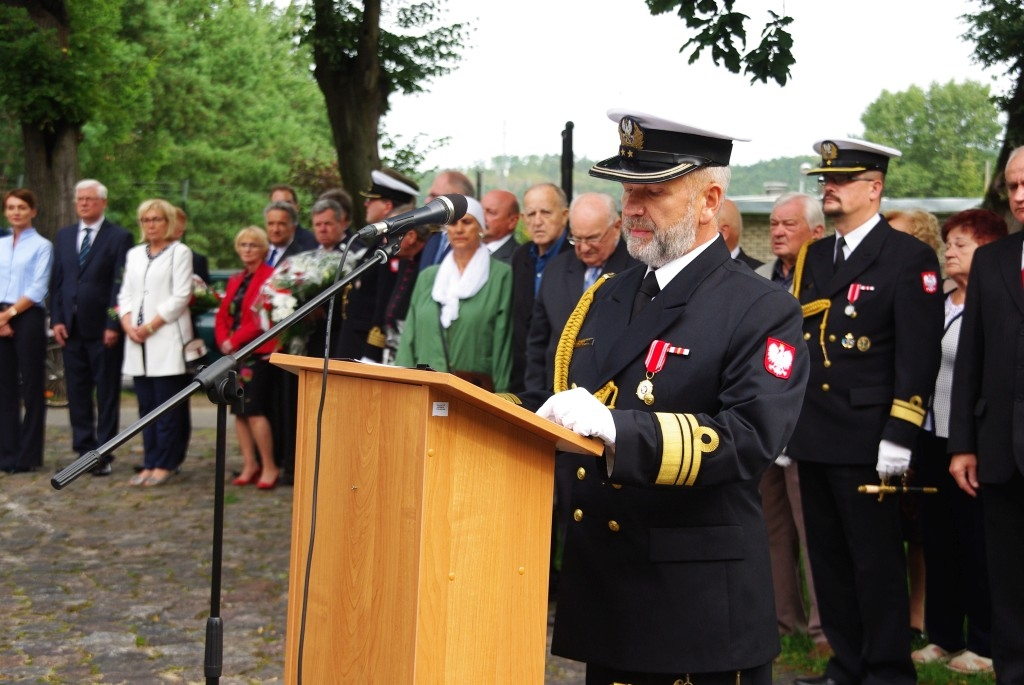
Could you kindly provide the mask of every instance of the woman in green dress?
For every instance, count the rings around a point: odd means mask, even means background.
[[[486,389],[498,392],[507,392],[512,362],[511,331],[511,306],[512,274],[510,266],[492,259],[482,240],[484,221],[482,205],[476,200],[467,196],[468,208],[465,216],[455,223],[445,227],[452,248],[439,265],[426,268],[417,278],[395,361],[396,365],[410,367],[424,365],[436,370],[450,372]]]

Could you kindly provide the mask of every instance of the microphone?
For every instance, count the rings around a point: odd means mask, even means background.
[[[366,226],[360,229],[356,235],[361,238],[370,239],[385,235],[394,235],[401,234],[417,226],[432,224],[450,224],[462,218],[466,213],[468,204],[465,196],[458,194],[447,194],[436,198],[424,206]]]

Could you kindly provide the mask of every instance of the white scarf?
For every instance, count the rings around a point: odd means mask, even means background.
[[[489,274],[490,252],[481,244],[461,275],[450,251],[444,258],[438,268],[431,294],[433,300],[441,305],[440,320],[443,327],[447,329],[459,315],[459,301],[473,296],[478,293],[488,279]]]

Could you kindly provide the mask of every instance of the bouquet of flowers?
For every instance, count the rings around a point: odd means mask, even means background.
[[[342,253],[337,251],[314,250],[297,254],[284,260],[262,287],[254,305],[264,330],[268,330],[273,326],[286,318],[334,282],[335,278],[345,276],[353,270],[365,250],[353,250],[349,252],[345,264],[341,264]],[[304,354],[307,339],[313,328],[313,323],[308,317],[293,325],[282,334],[280,341],[282,349],[291,354]],[[339,266],[342,273],[338,276]]]
[[[193,283],[192,296],[189,303],[190,311],[194,314],[204,313],[208,311],[217,309],[220,305],[222,295],[209,286],[198,275],[193,275]]]

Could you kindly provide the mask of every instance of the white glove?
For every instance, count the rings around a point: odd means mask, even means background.
[[[901,476],[909,469],[911,457],[911,450],[887,440],[882,440],[879,445],[878,456],[876,467],[879,477],[883,481],[890,477]]]
[[[584,388],[577,388],[557,393],[548,399],[537,411],[537,415],[552,421],[580,435],[597,437],[610,447],[615,444],[616,430],[611,411]]]
[[[774,461],[775,464],[783,468],[789,467],[792,463],[792,459],[784,452],[778,455]]]

